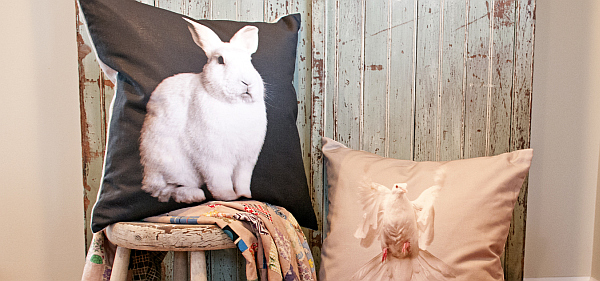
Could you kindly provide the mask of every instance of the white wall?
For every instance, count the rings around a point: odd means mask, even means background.
[[[535,62],[531,144],[534,149],[534,158],[530,174],[526,242],[525,277],[536,277],[591,276],[591,271],[597,185],[600,141],[600,2],[596,0],[565,1],[561,0],[538,0],[535,46]]]
[[[595,278],[596,280],[600,279],[600,164],[599,166],[598,175],[599,173],[598,182],[598,189],[596,193],[596,207],[595,220],[594,243],[593,249],[592,268],[592,272],[591,276]],[[600,163],[600,158],[599,161]]]
[[[81,278],[84,259],[82,184],[81,175],[81,150],[80,141],[75,12],[75,0],[1,0],[0,5],[0,227],[0,280],[6,281],[17,280],[77,280]]]

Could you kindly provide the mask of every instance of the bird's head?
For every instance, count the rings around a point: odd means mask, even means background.
[[[393,185],[392,191],[393,193],[397,193],[404,194],[408,192],[407,187],[407,183],[397,183]]]

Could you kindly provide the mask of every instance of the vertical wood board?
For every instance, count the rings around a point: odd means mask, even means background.
[[[361,67],[364,69],[363,98],[363,118],[362,143],[360,149],[371,151],[380,155],[385,156],[386,147],[388,136],[387,126],[388,122],[389,88],[389,79],[390,37],[390,1],[386,0],[371,0],[364,2],[364,38],[363,42],[364,58],[364,63]]]
[[[469,1],[469,10],[468,23],[466,27],[467,31],[467,55],[466,68],[465,111],[465,145],[464,158],[468,158],[486,156],[486,149],[487,145],[486,138],[488,134],[486,121],[489,113],[488,106],[490,83],[490,52],[491,32],[490,5],[488,1]]]
[[[416,18],[417,4],[416,0],[409,1],[392,1],[390,9],[390,38],[389,66],[388,77],[389,83],[388,90],[389,92],[387,114],[387,144],[385,154],[388,157],[403,159],[412,159],[413,155],[414,141],[414,106],[415,82],[414,82],[416,59],[415,50],[417,31],[417,22]]]
[[[92,207],[96,200],[102,174],[103,161],[106,138],[106,132],[109,107],[110,100],[112,100],[112,83],[105,80],[92,49],[90,40],[82,17],[77,9],[76,19],[77,21],[77,35],[78,53],[80,110],[81,114],[82,150],[83,180],[84,188],[83,192],[84,208],[84,234],[86,243],[85,246],[86,252],[90,245],[92,237],[92,232],[89,224],[91,217],[91,213]]]
[[[462,158],[464,147],[464,121],[465,99],[464,95],[465,85],[466,50],[467,45],[466,38],[467,32],[465,27],[468,19],[468,10],[466,5],[467,1],[444,1],[443,12],[443,25],[441,37],[440,56],[440,73],[438,115],[438,146],[439,154],[437,158],[443,161]]]
[[[418,161],[433,160],[437,160],[438,148],[437,142],[438,120],[439,68],[440,70],[440,36],[441,32],[440,28],[443,11],[440,1],[418,1],[417,10],[417,26],[416,49],[414,50],[416,59],[415,72],[415,99],[414,103],[415,119],[414,152],[413,159]]]
[[[533,82],[534,44],[535,18],[536,2],[532,1],[516,0],[515,16],[514,72],[512,94],[510,144],[510,151],[530,147],[531,125],[531,109]],[[527,204],[527,186],[528,180],[526,180],[520,193],[513,213],[513,217],[505,251],[504,269],[506,280],[522,280],[523,277]]]

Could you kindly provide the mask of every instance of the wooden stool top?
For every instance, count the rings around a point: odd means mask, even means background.
[[[121,222],[110,225],[105,231],[107,237],[110,241],[118,246],[130,249],[157,251],[194,251],[217,250],[236,247],[232,240],[224,233],[222,229],[215,225],[168,224],[163,223],[143,222]]]

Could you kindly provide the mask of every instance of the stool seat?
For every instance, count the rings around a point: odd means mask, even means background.
[[[110,225],[106,230],[107,239],[112,243],[122,247],[139,250],[162,251],[187,251],[210,250],[216,250],[232,248],[236,247],[232,240],[224,233],[222,229],[215,225],[174,224],[142,222],[121,222]]]
[[[130,254],[130,249],[156,251],[174,251],[174,281],[188,280],[187,252],[190,252],[190,260],[189,275],[191,281],[207,281],[205,251],[225,249],[236,247],[232,240],[224,233],[222,229],[215,225],[173,224],[145,222],[119,222],[106,227],[105,233],[108,240],[117,246],[117,250],[110,280],[115,281],[122,281],[126,280]]]

